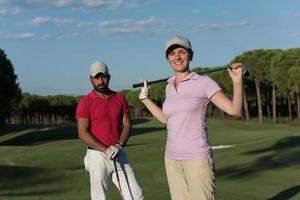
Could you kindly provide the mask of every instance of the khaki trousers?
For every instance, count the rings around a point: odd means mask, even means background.
[[[172,200],[214,200],[215,190],[215,177],[213,161],[212,157],[210,155],[202,159],[196,160],[172,160],[165,157],[165,165],[168,182]]]

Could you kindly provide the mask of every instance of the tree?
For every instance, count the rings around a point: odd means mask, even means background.
[[[253,80],[255,84],[256,92],[257,104],[258,116],[258,120],[261,124],[263,121],[263,97],[267,98],[268,96],[261,90],[265,87],[263,86],[268,86],[268,83],[266,77],[266,68],[271,65],[272,59],[276,54],[277,50],[271,50],[257,49],[259,50],[250,51],[246,52],[241,55],[237,56],[234,60],[236,62],[241,62],[249,67],[251,72],[249,78]]]
[[[142,110],[146,109],[145,108],[144,104],[141,103],[138,97],[139,96],[139,92],[141,92],[138,90],[132,90],[132,91],[127,93],[126,96],[127,101],[131,110],[133,111],[132,115],[135,117],[141,117],[142,115]]]
[[[298,62],[295,66],[291,67],[288,71],[288,85],[289,85],[296,96],[297,108],[297,116],[299,124],[300,122],[300,81],[299,76],[300,78],[300,62]]]
[[[17,76],[14,72],[14,68],[9,59],[7,59],[6,55],[4,51],[5,50],[0,49],[0,108],[1,106],[0,113],[0,126],[4,125],[5,121],[11,114],[14,110],[17,105],[20,98],[21,92],[21,88],[20,90],[19,85],[17,82]]]
[[[278,51],[276,55],[272,58],[271,59],[271,63],[266,69],[267,73],[266,74],[266,79],[271,82],[272,88],[272,119],[273,123],[277,123],[277,96],[281,94],[285,91],[286,91],[286,83],[287,71],[289,67],[287,55],[287,51]]]
[[[232,96],[232,83],[227,71],[222,71],[224,72],[214,72],[209,74],[209,75],[212,79],[216,81],[221,88],[225,95],[230,96]],[[209,114],[220,116],[223,118],[227,117],[226,116],[225,112],[219,109],[215,109],[218,108],[212,104],[211,103],[209,110],[210,113]],[[209,68],[212,69],[224,68],[226,66],[221,66],[219,67]],[[218,111],[217,113],[215,112]]]
[[[76,107],[78,103],[82,96],[68,96],[62,95],[46,96],[42,96],[34,95],[27,93],[23,93],[21,100],[18,107],[18,113],[14,117],[18,123],[27,124],[40,124],[38,125],[47,124],[58,124],[67,123],[75,120],[75,115]]]

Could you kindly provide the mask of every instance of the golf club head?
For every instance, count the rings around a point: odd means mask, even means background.
[[[246,65],[243,64],[242,69],[244,77],[248,77],[250,74],[249,70]]]

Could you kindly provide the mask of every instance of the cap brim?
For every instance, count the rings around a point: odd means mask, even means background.
[[[166,50],[166,55],[170,54],[174,49],[179,48],[184,48],[190,51],[190,49],[182,45],[178,44],[172,44],[174,45],[170,45]]]
[[[94,77],[99,74],[101,74],[105,76],[109,76],[109,74],[108,73],[98,72],[97,73],[89,74],[93,77]]]

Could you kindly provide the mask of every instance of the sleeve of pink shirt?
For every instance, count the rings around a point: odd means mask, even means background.
[[[205,94],[208,99],[209,99],[217,92],[221,90],[220,86],[211,78],[209,76],[205,76],[203,77],[204,81],[203,79],[204,83],[206,89],[207,88],[205,91]]]

